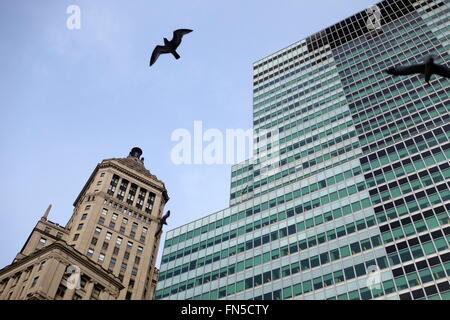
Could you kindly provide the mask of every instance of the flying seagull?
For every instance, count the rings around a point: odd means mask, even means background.
[[[424,63],[407,66],[401,66],[391,67],[385,71],[387,73],[391,75],[398,76],[418,74],[421,74],[425,76],[425,80],[428,84],[432,75],[435,74],[450,79],[450,68],[443,65],[439,65],[434,63],[434,59],[431,55],[424,58]]]
[[[151,66],[155,63],[158,58],[160,54],[170,53],[177,59],[181,58],[180,57],[176,50],[180,44],[182,39],[184,35],[189,33],[193,31],[194,30],[186,29],[178,29],[173,32],[173,37],[171,41],[170,41],[165,38],[164,39],[164,44],[163,46],[159,45],[156,46],[151,56],[150,62],[150,66]]]
[[[161,218],[160,219],[160,220],[157,232],[156,231],[156,235],[159,235],[162,231],[162,229],[163,225],[167,225],[167,222],[166,221],[170,215],[170,210],[168,210],[166,214]]]

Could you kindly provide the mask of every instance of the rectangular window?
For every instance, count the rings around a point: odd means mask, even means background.
[[[35,286],[39,279],[39,277],[35,277],[32,282],[31,287],[32,288]]]
[[[66,287],[62,284],[60,284],[57,290],[56,295],[57,296],[62,298],[63,297],[64,297],[66,291]]]
[[[133,184],[131,184],[130,190],[129,190],[126,202],[130,205],[132,205],[134,201],[135,196],[137,191],[137,185]]]
[[[113,195],[115,191],[120,178],[116,175],[113,175],[113,177],[108,188],[107,193],[107,194],[111,196]]]
[[[109,266],[112,268],[114,267],[116,263],[116,259],[115,258],[111,258]]]
[[[147,197],[147,202],[145,208],[146,213],[152,214],[151,213],[153,206],[155,198],[155,194],[150,192],[148,198]]]
[[[44,246],[45,245],[47,240],[44,238],[40,238],[38,246],[39,245],[40,246]]]
[[[119,200],[123,200],[125,195],[125,192],[127,188],[129,182],[127,180],[123,179],[122,180],[119,189],[117,193],[117,197]]]
[[[95,299],[98,299],[102,290],[99,285],[94,285],[92,292],[91,297]]]

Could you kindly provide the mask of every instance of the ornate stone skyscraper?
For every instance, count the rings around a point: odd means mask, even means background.
[[[127,299],[140,300],[153,298],[157,273],[155,265],[161,234],[156,234],[164,206],[169,199],[164,183],[145,168],[141,149],[133,148],[128,157],[107,159],[97,165],[75,201],[73,214],[65,228],[48,220],[49,207],[34,229],[20,252],[11,264],[0,271],[0,299]],[[75,289],[71,289],[67,279],[73,276],[68,271],[75,271],[80,280]]]

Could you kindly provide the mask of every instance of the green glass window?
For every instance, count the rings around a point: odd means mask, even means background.
[[[349,223],[351,224],[347,224],[346,227],[347,234],[350,234],[356,231],[356,228],[355,223]]]
[[[437,266],[432,267],[432,272],[433,276],[436,281],[438,280],[446,277],[446,275],[444,271],[444,269],[441,265],[437,265]]]
[[[298,224],[297,222],[296,228],[297,226],[297,231],[301,231],[305,229],[305,223],[303,222],[299,222]]]
[[[327,237],[328,241],[330,241],[334,239],[336,239],[336,232],[333,230],[329,230],[331,231],[327,231]]]
[[[413,287],[420,284],[421,283],[418,275],[417,272],[414,272],[407,275],[407,281],[409,285],[409,287]]]
[[[433,279],[431,271],[428,269],[424,269],[419,272],[420,279],[422,283],[426,283],[432,281],[433,281]]]
[[[360,298],[359,299],[359,294],[358,290],[354,290],[356,291],[352,291],[348,293],[349,299],[350,300],[359,300]]]
[[[401,250],[399,253],[401,259],[404,263],[411,260],[412,258],[411,254],[410,253],[408,248]]]
[[[361,248],[359,243],[357,242],[353,243],[350,246],[352,254],[356,254],[360,252],[361,252]]]
[[[389,294],[393,292],[395,292],[394,282],[392,280],[388,280],[383,282],[383,286],[385,294]]]
[[[436,252],[436,248],[435,250],[433,243],[431,242],[432,241],[428,242],[422,245],[424,250],[427,255],[431,254]]]
[[[420,245],[416,245],[418,246],[411,247],[411,251],[414,258],[416,258],[416,259],[421,257],[425,255],[424,254]]]
[[[400,261],[399,257],[397,253],[391,253],[393,254],[389,254],[388,258],[390,266],[394,266],[400,263]]]
[[[350,255],[350,250],[349,246],[345,246],[340,248],[340,253],[342,258],[346,257]]]
[[[310,292],[312,289],[312,284],[311,280],[307,280],[309,281],[304,281],[303,284],[303,292],[306,293]]]
[[[344,275],[342,270],[338,270],[340,271],[337,271],[333,273],[334,281],[336,284],[344,281]]]
[[[294,296],[297,296],[302,294],[302,287],[300,282],[299,284],[295,284],[293,287],[293,292]]]
[[[342,294],[337,297],[339,301],[340,300],[348,300],[348,298],[347,293],[343,293],[345,294]]]
[[[341,237],[346,235],[345,228],[345,226],[342,226],[336,229],[336,231],[337,237]]]
[[[344,268],[344,272],[346,280],[349,280],[354,278],[355,277],[355,273],[353,267],[349,267],[345,269]]]
[[[372,299],[372,295],[370,289],[368,288],[363,288],[361,289],[360,290],[361,299],[363,300],[368,300]]]
[[[445,239],[443,238],[439,238],[434,241],[435,243],[435,245],[438,251],[446,250],[448,246]]]
[[[288,299],[292,297],[292,287],[289,286],[289,287],[284,288],[283,291],[283,299]]]
[[[323,287],[322,278],[323,277],[316,277],[318,278],[314,278],[313,281],[314,290],[317,290],[322,288]]]
[[[402,276],[395,279],[395,283],[398,291],[408,288],[407,281],[406,283],[406,278],[403,276]]]

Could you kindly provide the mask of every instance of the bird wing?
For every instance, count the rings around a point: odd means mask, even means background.
[[[178,29],[173,32],[173,38],[171,41],[174,46],[177,47],[180,45],[182,38],[184,35],[189,33],[193,31],[194,30],[186,29]]]
[[[158,58],[160,54],[169,53],[170,51],[168,47],[164,46],[157,45],[153,51],[151,57],[150,62],[150,66],[151,66],[155,63]]]
[[[163,215],[162,219],[165,220],[170,216],[170,210],[168,210],[164,216]]]
[[[425,69],[425,65],[423,64],[415,64],[417,65],[404,66],[400,66],[392,67],[386,70],[387,73],[393,75],[410,75],[419,73],[423,74]]]
[[[441,65],[433,64],[432,69],[432,73],[434,73],[443,77],[449,78],[450,80],[450,68],[443,65]]]

